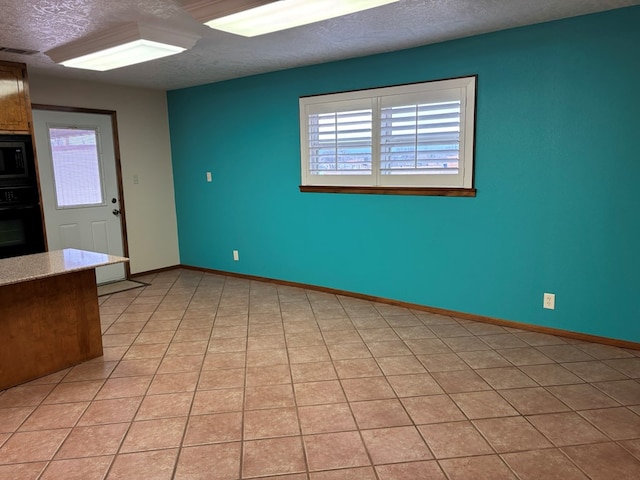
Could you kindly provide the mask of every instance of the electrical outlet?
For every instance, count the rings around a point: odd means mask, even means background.
[[[548,309],[554,310],[555,308],[555,294],[551,293],[544,293],[543,298],[543,308]]]
[[[238,250],[233,250],[233,260],[235,261],[239,261],[239,254]]]
[[[207,173],[206,171],[206,181],[208,182],[212,182],[212,173],[208,171]]]

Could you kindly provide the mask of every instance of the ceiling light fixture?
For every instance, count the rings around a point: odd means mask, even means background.
[[[182,6],[197,19],[212,28],[247,37],[251,37],[308,24],[357,12],[392,3],[399,0],[261,0],[216,0],[212,1],[198,0]]]
[[[45,53],[55,62],[68,67],[102,71],[114,69],[176,54],[192,48],[200,37],[190,33],[179,32],[160,27],[131,22],[106,30],[52,49]]]

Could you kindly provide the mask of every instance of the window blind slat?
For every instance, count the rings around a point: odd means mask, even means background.
[[[309,115],[309,171],[312,175],[359,174],[370,174],[372,167],[371,161],[372,147],[372,110],[367,110],[350,111]]]
[[[382,175],[405,174],[421,175],[426,174],[458,173],[460,115],[460,101],[430,104],[404,105],[383,108],[381,112],[381,171]]]

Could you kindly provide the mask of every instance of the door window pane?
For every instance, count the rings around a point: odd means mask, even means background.
[[[100,205],[104,204],[97,134],[96,129],[87,129],[68,127],[50,127],[49,132],[57,208]]]

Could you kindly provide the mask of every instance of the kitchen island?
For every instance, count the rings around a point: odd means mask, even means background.
[[[97,357],[103,354],[95,268],[128,261],[128,258],[74,249],[61,250],[4,259],[0,259],[0,390],[37,378]]]

